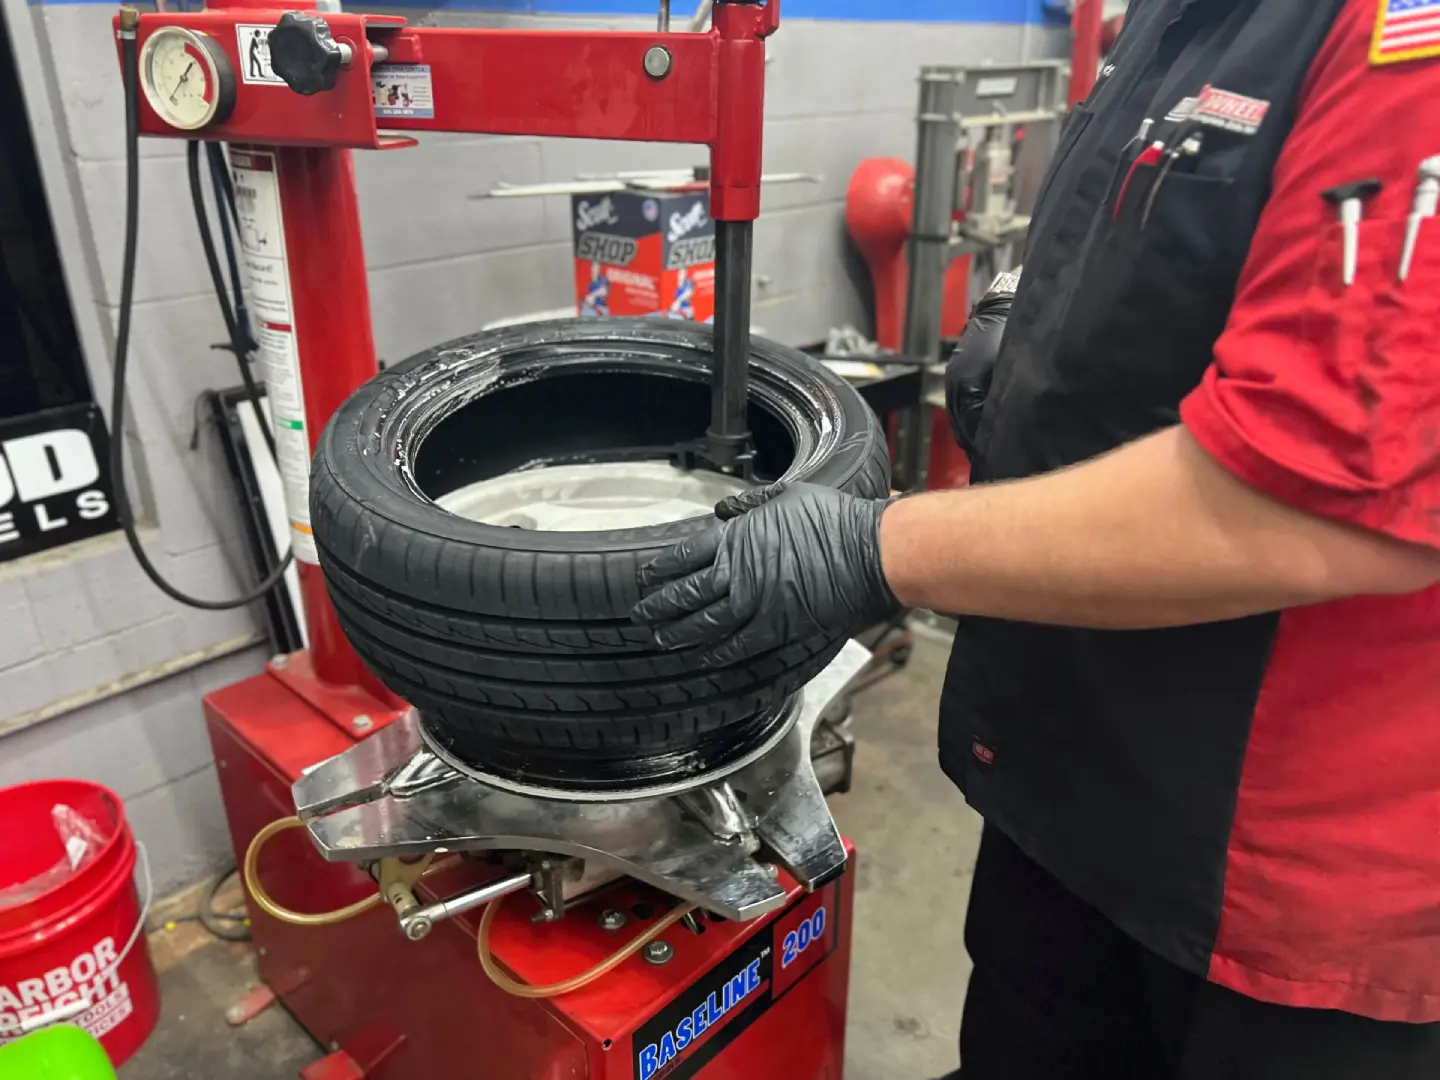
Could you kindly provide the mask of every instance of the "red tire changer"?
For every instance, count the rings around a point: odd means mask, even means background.
[[[394,16],[270,8],[261,0],[229,0],[202,12],[120,13],[115,20],[139,134],[229,142],[240,229],[304,601],[309,649],[273,660],[264,673],[210,695],[204,702],[234,844],[262,887],[251,914],[262,976],[331,1055],[304,1071],[310,1078],[663,1079],[841,1076],[853,885],[850,849],[837,832],[810,765],[810,736],[818,715],[865,659],[853,644],[792,705],[797,721],[777,739],[686,789],[654,787],[598,803],[497,783],[437,757],[420,742],[412,713],[365,672],[337,626],[315,559],[306,503],[309,457],[326,419],[376,368],[350,149],[400,150],[421,130],[700,143],[710,147],[711,212],[717,224],[715,367],[707,457],[720,469],[743,473],[747,462],[746,399],[752,223],[759,210],[765,38],[778,27],[778,3],[716,2],[709,33],[668,33],[668,0],[655,33],[417,28]],[[622,954],[627,941],[635,950],[577,989],[575,975]],[[293,832],[270,827],[295,811]]]

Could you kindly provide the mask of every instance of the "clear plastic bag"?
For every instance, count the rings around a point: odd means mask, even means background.
[[[60,884],[78,872],[98,854],[105,840],[105,835],[95,824],[68,805],[56,804],[51,811],[53,825],[66,853],[51,867],[25,881],[0,889],[0,909],[17,907],[31,901]]]

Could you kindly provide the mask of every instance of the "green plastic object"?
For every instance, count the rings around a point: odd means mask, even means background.
[[[103,1048],[89,1033],[72,1025],[58,1025],[38,1031],[6,1045],[0,1045],[0,1080],[116,1080],[116,1074]]]

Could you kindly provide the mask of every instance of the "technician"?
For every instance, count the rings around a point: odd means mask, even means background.
[[[961,616],[940,709],[940,763],[986,820],[965,932],[974,966],[960,1035],[964,1080],[1435,1080],[1440,1066],[1440,221],[1432,216],[1440,140],[1440,0],[1137,0],[1095,91],[1069,118],[1035,213],[1025,264],[972,446],[978,487],[872,502],[804,485],[743,495],[718,509],[727,521],[658,560],[648,573],[659,589],[636,609],[664,646],[709,648],[705,661],[720,667],[831,627],[861,628],[903,604]],[[992,299],[960,350],[971,399],[983,340],[997,316]]]

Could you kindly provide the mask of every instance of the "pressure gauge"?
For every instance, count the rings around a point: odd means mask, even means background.
[[[140,58],[141,81],[146,100],[164,122],[177,129],[192,131],[226,120],[234,105],[236,88],[235,73],[227,55],[211,36],[179,26],[166,26],[156,30],[146,39]]]

